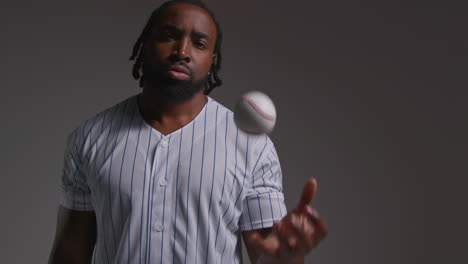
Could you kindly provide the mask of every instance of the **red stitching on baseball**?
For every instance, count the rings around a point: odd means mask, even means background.
[[[246,100],[257,112],[265,118],[269,120],[274,121],[275,119],[275,117],[266,113],[259,108],[253,101],[248,98],[244,96],[242,96],[242,99]]]

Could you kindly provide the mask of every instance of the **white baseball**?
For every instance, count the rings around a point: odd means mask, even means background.
[[[251,91],[244,94],[237,103],[234,110],[234,121],[239,128],[248,133],[254,134],[271,133],[275,125],[277,116],[275,107],[271,99],[264,93],[257,91]]]

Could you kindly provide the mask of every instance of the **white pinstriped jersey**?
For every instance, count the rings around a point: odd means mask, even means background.
[[[81,125],[68,136],[62,180],[62,194],[61,205],[69,209],[86,211],[93,210],[96,215],[98,235],[92,263],[242,263],[242,256],[239,237],[241,231],[271,227],[274,221],[281,219],[286,213],[282,188],[282,174],[276,151],[268,136],[247,134],[238,129],[233,121],[233,113],[210,97],[202,110],[193,121],[182,128],[165,136],[146,123],[139,112],[137,94],[98,114]]]

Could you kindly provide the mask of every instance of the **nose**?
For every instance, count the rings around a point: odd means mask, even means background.
[[[182,60],[186,62],[187,63],[191,61],[191,50],[190,41],[184,38],[183,38],[179,40],[175,46],[173,51],[173,55],[179,60]]]

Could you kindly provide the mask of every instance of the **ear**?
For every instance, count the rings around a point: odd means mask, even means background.
[[[212,64],[215,64],[217,57],[217,53],[213,53],[212,58]]]

